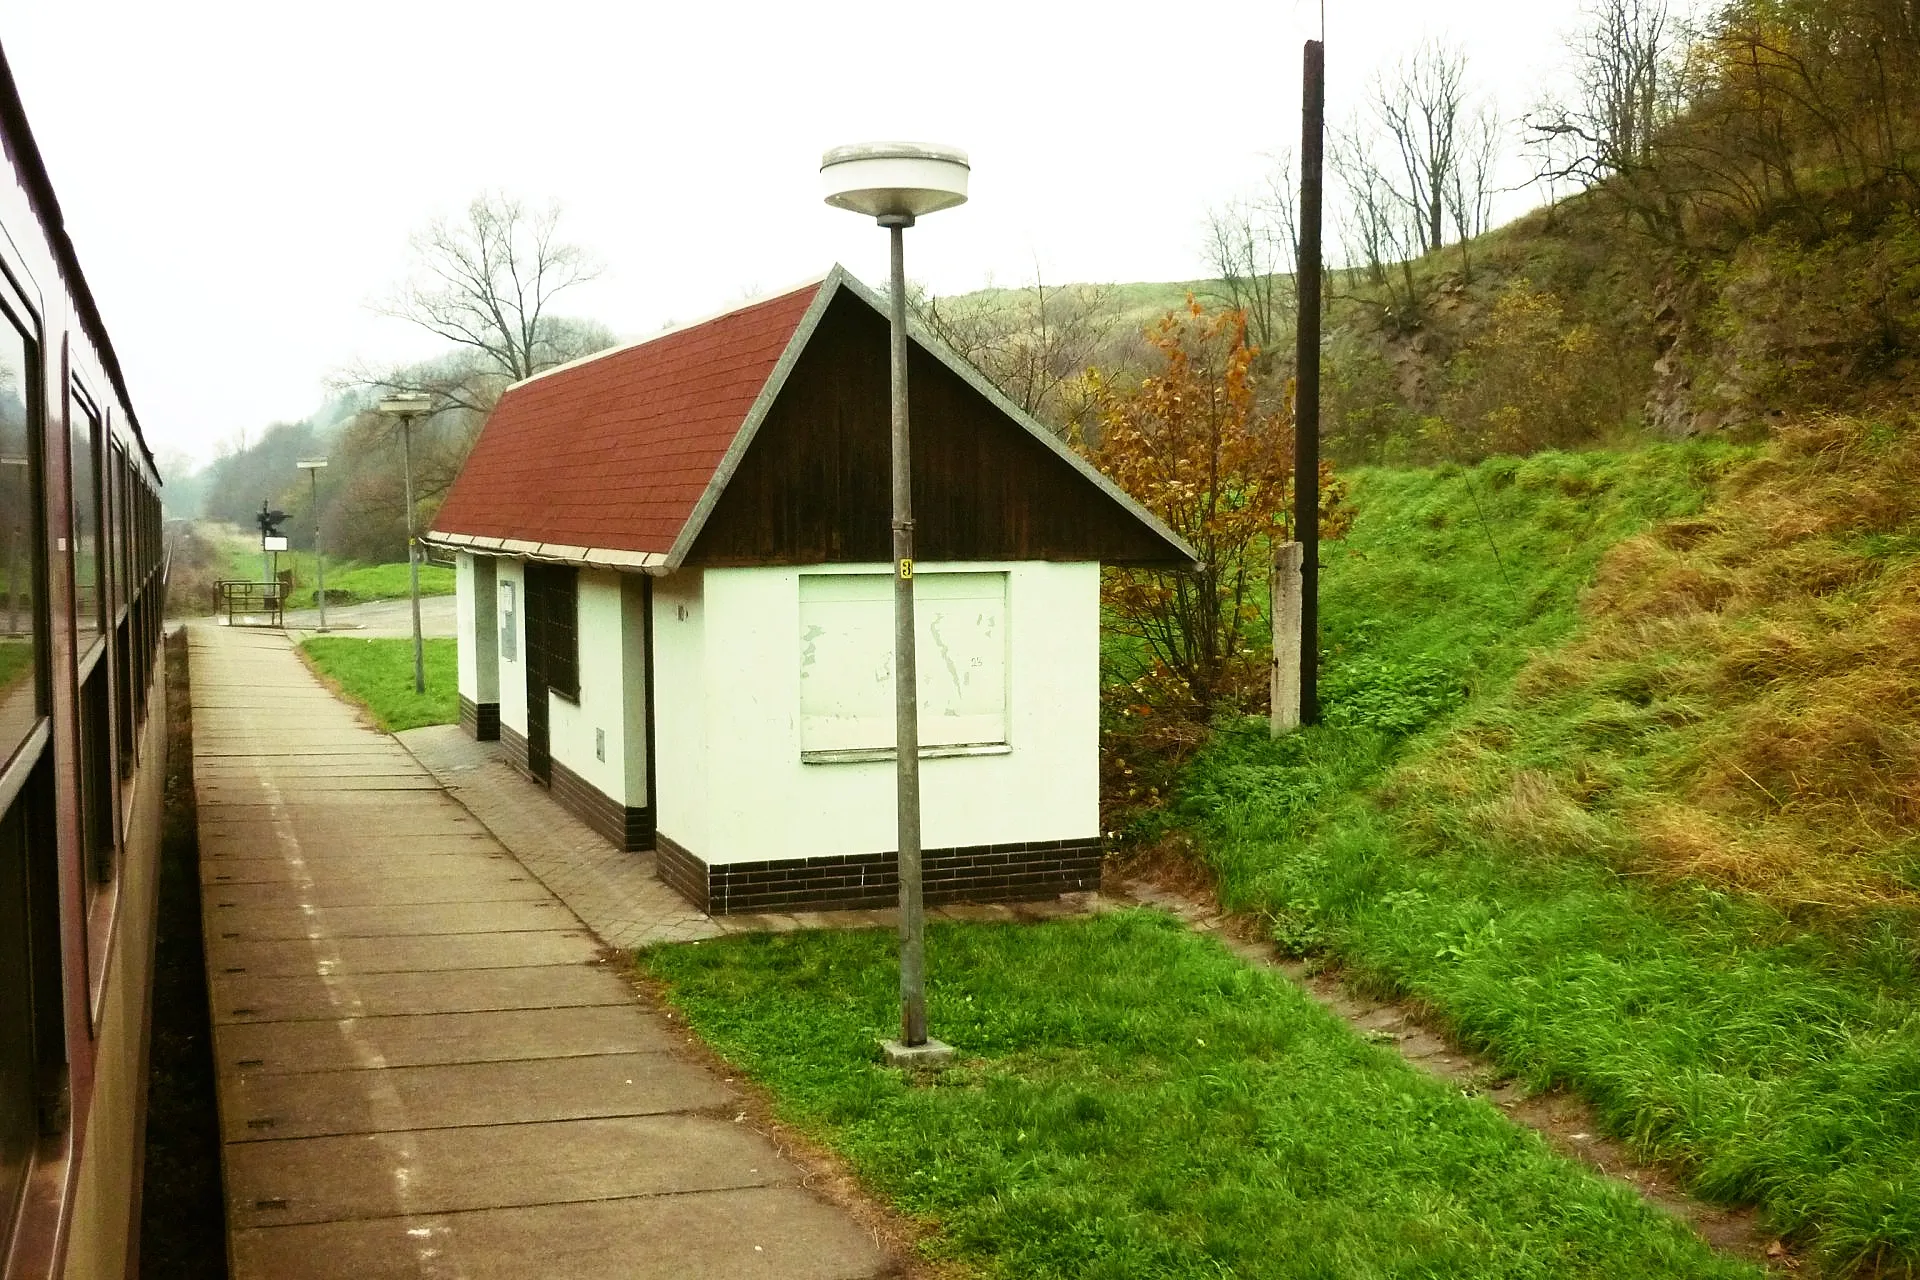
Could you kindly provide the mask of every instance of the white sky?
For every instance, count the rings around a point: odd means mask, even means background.
[[[1204,211],[1253,183],[1274,146],[1298,146],[1300,42],[1318,31],[1318,6],[1305,0],[1163,0],[1156,4],[989,0],[909,5],[833,0],[669,4],[582,0],[335,0],[315,5],[205,0],[0,0],[0,35],[154,451],[210,457],[218,442],[318,408],[330,374],[355,361],[420,358],[436,344],[369,308],[406,273],[408,233],[489,187],[564,204],[570,236],[602,258],[607,271],[562,307],[635,337],[844,263],[869,281],[885,279],[884,233],[819,201],[817,159],[828,145],[877,138],[922,138],[965,146],[973,159],[972,202],[928,219],[908,235],[908,273],[944,293],[1029,279],[1037,262],[1051,281],[1197,278]],[[1464,44],[1477,80],[1511,118],[1531,103],[1556,69],[1580,0],[1482,3],[1334,0],[1327,9],[1330,120],[1350,112],[1371,73],[1435,35]],[[1500,210],[1510,216],[1532,201],[1515,195]]]

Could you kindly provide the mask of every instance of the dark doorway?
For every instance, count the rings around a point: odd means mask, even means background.
[[[578,700],[577,587],[576,571],[572,568],[528,562],[525,577],[527,704],[527,765],[529,773],[543,784],[550,784],[549,692]]]

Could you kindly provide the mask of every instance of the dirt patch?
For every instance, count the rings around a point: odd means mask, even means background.
[[[180,628],[166,638],[168,724],[165,797],[158,896],[140,1243],[140,1275],[149,1280],[196,1280],[226,1274],[226,1230],[214,1072],[202,932],[199,857],[192,749],[192,713],[185,630]]]
[[[1107,892],[1113,897],[1169,911],[1197,932],[1209,934],[1247,962],[1282,973],[1368,1040],[1393,1046],[1408,1063],[1467,1092],[1485,1096],[1516,1121],[1540,1133],[1559,1153],[1634,1188],[1646,1201],[1685,1221],[1714,1248],[1764,1265],[1784,1275],[1797,1271],[1801,1261],[1763,1224],[1754,1208],[1712,1205],[1688,1195],[1674,1170],[1638,1159],[1625,1145],[1606,1134],[1598,1116],[1584,1100],[1562,1090],[1532,1093],[1485,1058],[1456,1044],[1430,1012],[1408,1002],[1373,999],[1348,991],[1337,972],[1280,955],[1255,918],[1222,912],[1202,874],[1172,858],[1143,858],[1107,880]],[[1163,868],[1176,868],[1171,876],[1158,874]]]

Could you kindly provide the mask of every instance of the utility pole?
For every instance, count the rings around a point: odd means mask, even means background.
[[[1304,45],[1302,163],[1299,252],[1296,273],[1298,303],[1295,414],[1295,536],[1300,546],[1299,722],[1306,726],[1320,722],[1320,708],[1317,690],[1318,636],[1318,550],[1322,249],[1321,245],[1324,147],[1324,42],[1308,41]]]

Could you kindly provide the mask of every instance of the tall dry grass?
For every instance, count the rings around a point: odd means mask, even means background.
[[[1920,509],[1920,421],[1908,410],[1871,416],[1819,416],[1781,428],[1774,447],[1731,477],[1720,500],[1702,516],[1667,523],[1610,551],[1581,605],[1587,622],[1571,645],[1536,657],[1521,674],[1505,715],[1482,719],[1408,781],[1457,794],[1481,792],[1475,821],[1510,845],[1560,849],[1582,844],[1642,874],[1716,882],[1785,906],[1850,910],[1891,905],[1920,906]],[[1556,738],[1564,750],[1550,769],[1504,766],[1490,794],[1488,766],[1513,747],[1510,739]],[[1627,838],[1588,818],[1597,810],[1620,818]]]

